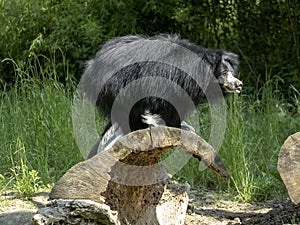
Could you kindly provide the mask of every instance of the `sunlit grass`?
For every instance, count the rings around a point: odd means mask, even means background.
[[[17,190],[21,196],[28,197],[40,187],[52,185],[72,166],[83,159],[73,137],[71,108],[72,104],[73,93],[76,87],[71,83],[64,85],[47,74],[43,77],[28,78],[25,71],[16,67],[19,78],[14,86],[8,87],[4,85],[4,89],[0,93],[0,182],[1,186],[0,191],[11,188]],[[241,201],[260,201],[275,198],[286,193],[284,186],[276,169],[278,152],[285,139],[300,129],[300,96],[298,90],[291,88],[293,94],[289,100],[284,99],[281,95],[275,80],[267,80],[265,86],[254,95],[233,95],[226,100],[226,132],[219,153],[231,173],[231,179],[224,179],[220,178],[209,170],[199,171],[199,162],[193,158],[174,176],[177,180],[189,182],[194,187],[228,192],[232,196]],[[211,116],[209,107],[206,103],[198,108],[199,124],[197,131],[204,139],[208,140],[210,135]],[[104,121],[96,121],[99,126],[104,126]],[[191,120],[195,120],[194,116]]]
[[[196,160],[192,159],[177,175],[178,179],[183,180],[187,180],[192,184],[201,188],[225,190],[241,201],[262,201],[268,199],[277,198],[286,194],[285,188],[280,178],[277,167],[278,154],[281,146],[286,138],[290,135],[300,130],[300,123],[299,102],[300,96],[298,91],[292,87],[294,93],[292,98],[288,100],[283,98],[279,91],[276,79],[274,80],[267,80],[265,86],[254,95],[249,95],[243,94],[239,96],[235,95],[227,99],[227,123],[226,133],[219,153],[231,174],[231,178],[227,180],[219,177],[207,169],[200,173],[197,168],[199,164]],[[200,127],[199,132],[207,141],[211,130],[206,124]],[[209,123],[209,110],[206,106],[207,113],[201,113],[200,124]]]
[[[12,188],[17,189],[20,195],[27,197],[39,186],[44,186],[51,185],[73,165],[82,159],[72,135],[71,107],[72,101],[72,92],[64,85],[54,79],[37,77],[35,78],[27,78],[24,70],[19,76],[18,80],[14,86],[4,88],[0,93],[0,172],[1,176],[0,181],[7,188]]]

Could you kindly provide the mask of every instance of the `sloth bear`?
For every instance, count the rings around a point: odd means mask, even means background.
[[[193,128],[184,121],[191,111],[204,99],[216,100],[230,93],[240,93],[243,83],[237,78],[238,68],[238,55],[222,50],[214,50],[201,47],[176,35],[159,35],[151,37],[132,35],[133,36],[118,37],[105,42],[92,60],[88,61],[85,71],[81,80],[84,93],[99,109],[102,114],[110,120],[102,133],[102,138],[92,149],[88,157],[94,156],[98,152],[109,147],[120,137],[130,132],[152,126],[163,125],[185,129],[195,132]]]

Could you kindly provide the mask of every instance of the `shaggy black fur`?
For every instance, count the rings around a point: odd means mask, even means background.
[[[222,50],[214,50],[201,47],[194,44],[175,35],[159,35],[154,37],[134,36],[119,37],[108,41],[102,45],[95,58],[89,61],[82,79],[82,87],[87,96],[98,106],[100,111],[110,120],[105,132],[111,125],[112,121],[119,124],[124,133],[148,127],[142,120],[142,115],[147,111],[153,114],[159,114],[167,126],[180,127],[181,123],[200,101],[208,96],[218,98],[223,96],[218,90],[222,89],[224,94],[232,92],[240,92],[242,84],[239,80],[227,80],[228,72],[236,77],[238,68],[238,58],[235,54]]]

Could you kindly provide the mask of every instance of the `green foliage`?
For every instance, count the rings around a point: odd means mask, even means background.
[[[235,96],[228,99],[227,129],[220,153],[233,176],[230,180],[222,180],[207,170],[202,172],[198,171],[199,163],[194,158],[176,175],[179,180],[191,182],[191,185],[228,191],[243,201],[270,199],[282,194],[285,190],[276,169],[277,157],[281,145],[288,135],[300,130],[300,81],[299,77],[300,61],[299,30],[300,2],[295,0],[276,0],[266,1],[252,0],[188,1],[176,0],[151,1],[133,0],[76,0],[0,0],[0,96],[0,190],[12,187],[19,190],[21,195],[28,196],[39,186],[52,184],[69,168],[82,159],[72,135],[71,106],[72,95],[76,86],[75,81],[82,73],[84,62],[94,55],[102,41],[117,36],[137,33],[151,35],[158,33],[176,33],[206,47],[228,49],[241,55],[240,76],[244,83],[244,94],[239,97]],[[211,117],[207,103],[199,107],[199,134],[208,141]],[[103,125],[101,118],[98,124]]]
[[[36,170],[30,169],[29,168],[27,164],[29,163],[27,160],[25,151],[26,151],[25,147],[21,140],[17,138],[16,143],[16,150],[15,155],[11,156],[11,162],[13,167],[10,170],[12,175],[11,179],[13,184],[13,188],[17,191],[17,195],[20,197],[28,199],[29,198],[37,191],[40,185],[40,179]]]
[[[24,64],[27,66],[32,66],[30,58],[34,55],[39,58],[39,62],[46,67],[51,63],[47,59],[58,53],[55,64],[61,80],[65,81],[65,71],[63,70],[64,60],[69,64],[69,73],[73,76],[77,75],[77,78],[81,73],[84,62],[94,54],[101,39],[102,33],[99,25],[93,15],[95,5],[97,1],[76,1],[66,0],[62,1],[42,0],[33,1],[23,0],[2,0],[0,12],[0,29],[5,32],[0,33],[1,44],[0,45],[0,59],[11,58],[19,65]],[[13,71],[9,62],[5,61],[0,64],[0,78],[9,81],[15,80]]]
[[[273,79],[268,78],[265,82],[265,85],[253,95],[231,96],[227,101],[227,128],[224,140],[221,148],[219,152],[231,174],[230,180],[220,178],[208,170],[202,172],[196,171],[199,164],[196,160],[191,160],[177,175],[178,179],[188,181],[193,185],[208,188],[226,190],[237,198],[242,201],[261,201],[278,197],[283,196],[285,192],[285,188],[280,178],[277,168],[278,153],[283,143],[288,136],[300,130],[300,123],[299,102],[300,96],[298,91],[293,88],[294,95],[293,102],[287,102],[279,90],[279,85],[280,79],[274,75]],[[210,128],[200,126],[199,134],[205,138],[209,136]],[[209,120],[205,119],[209,114],[209,109],[205,114],[201,114],[200,122],[206,120],[205,124],[209,124]]]
[[[159,33],[177,33],[203,46],[217,48],[224,48],[238,53],[241,57],[240,75],[250,92],[256,90],[254,84],[263,87],[265,79],[264,74],[279,75],[282,79],[281,85],[285,94],[289,94],[289,85],[294,85],[299,91],[300,85],[299,73],[300,63],[299,28],[300,5],[299,1],[293,0],[286,1],[282,0],[263,1],[251,0],[222,0],[218,1],[168,0],[161,1],[153,0],[148,1],[136,0],[74,0],[0,0],[0,29],[4,32],[0,32],[0,60],[9,58],[20,64],[32,66],[30,58],[33,55],[39,58],[39,62],[46,67],[51,63],[47,59],[57,54],[55,66],[61,81],[65,82],[64,59],[68,65],[68,74],[79,78],[83,70],[84,62],[93,56],[101,42],[110,38],[117,36],[137,33],[151,35]],[[11,64],[6,60],[0,64],[0,79],[10,82],[15,78]]]
[[[60,177],[73,165],[83,159],[72,136],[71,105],[72,94],[75,88],[74,83],[64,86],[48,74],[44,74],[42,80],[35,78],[27,77],[28,71],[24,71],[15,63],[18,80],[13,88],[0,92],[1,99],[0,104],[0,181],[3,188],[14,188],[24,197],[28,197],[39,187],[53,184]],[[220,178],[209,170],[199,171],[199,162],[193,158],[176,174],[176,178],[181,181],[187,181],[195,187],[225,191],[243,201],[247,201],[271,199],[286,194],[285,189],[276,168],[279,149],[287,137],[300,130],[300,95],[298,90],[293,88],[292,102],[287,102],[279,91],[280,78],[274,77],[265,81],[265,86],[252,95],[231,96],[227,101],[227,128],[222,146],[219,152],[231,174],[231,179],[227,180]],[[210,134],[210,125],[211,121],[210,108],[207,104],[202,104],[198,111],[200,123],[198,133],[208,141]],[[103,121],[96,121],[99,126],[104,126]],[[198,119],[194,117],[189,120]]]
[[[9,185],[17,187],[31,183],[36,181],[35,178],[39,177],[36,184],[41,185],[52,184],[71,166],[82,159],[72,135],[71,106],[72,92],[75,85],[70,81],[69,85],[64,86],[48,74],[44,74],[43,80],[38,79],[38,74],[33,78],[28,76],[28,72],[42,71],[41,68],[22,70],[22,67],[15,64],[18,79],[15,85],[9,89],[0,92],[0,173],[7,178],[13,177],[13,182]],[[53,70],[53,74],[57,73]],[[27,184],[24,183],[28,180]]]
[[[0,195],[4,190],[5,192],[5,190],[7,187],[8,182],[6,178],[3,174],[0,174]]]
[[[300,84],[299,78],[300,61],[299,48],[300,50],[299,42],[300,30],[296,27],[299,27],[300,5],[299,1],[295,1],[271,0],[273,1],[239,0],[237,6],[238,20],[236,26],[238,32],[238,38],[236,44],[242,57],[241,71],[252,76],[243,76],[244,81],[250,84],[258,83],[260,87],[264,86],[265,77],[256,81],[259,75],[269,74],[270,69],[272,76],[279,75],[283,79],[281,84],[283,92],[287,93],[290,84],[295,85],[299,90]]]

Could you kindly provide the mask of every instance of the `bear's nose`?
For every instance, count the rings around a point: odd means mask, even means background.
[[[243,85],[242,81],[241,81],[237,79],[235,83],[235,86],[240,92],[241,90],[243,86]]]

